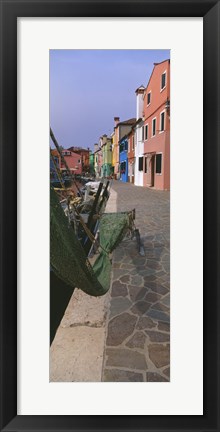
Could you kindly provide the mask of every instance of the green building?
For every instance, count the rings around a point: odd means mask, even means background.
[[[113,172],[112,161],[112,139],[106,135],[105,134],[101,137],[100,138],[100,146],[102,150],[102,175],[103,177],[107,177],[111,176]]]

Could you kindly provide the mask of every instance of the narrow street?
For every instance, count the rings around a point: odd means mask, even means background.
[[[75,290],[51,348],[50,363],[50,381],[91,381],[96,382],[101,381],[120,382],[124,381],[151,382],[169,381],[170,377],[170,261],[170,196],[169,192],[140,187],[118,181],[113,181],[109,200],[105,212],[126,211],[135,208],[136,212],[136,218],[135,223],[140,232],[145,251],[145,258],[138,254],[136,239],[125,239],[113,253],[112,280],[110,291],[103,297],[99,298],[90,297],[79,290]]]

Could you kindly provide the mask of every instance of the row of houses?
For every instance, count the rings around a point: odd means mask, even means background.
[[[110,136],[104,135],[100,137],[99,143],[94,145],[94,153],[90,154],[90,172],[94,172],[96,177],[105,177],[114,176],[115,179],[141,186],[155,187],[157,189],[166,190],[170,190],[170,59],[155,64],[146,88],[142,85],[136,89],[136,118],[120,121],[119,117],[114,117],[114,130]]]

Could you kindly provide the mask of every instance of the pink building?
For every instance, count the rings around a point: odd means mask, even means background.
[[[62,150],[62,154],[64,157],[64,158],[66,161],[69,168],[73,174],[82,174],[82,156],[69,150],[64,150],[66,149]],[[65,171],[66,169],[65,164],[61,162],[61,170]]]
[[[144,105],[143,109],[144,121],[144,125],[142,129],[142,139],[144,142],[144,150],[143,159],[141,161],[141,168],[143,171],[143,185],[154,187],[161,190],[170,190],[170,60],[166,60],[160,63],[155,63],[153,70],[144,94]]]

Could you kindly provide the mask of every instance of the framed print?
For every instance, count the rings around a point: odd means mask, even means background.
[[[218,131],[219,119],[219,1],[198,0],[193,2],[181,1],[138,2],[52,1],[13,1],[1,0],[2,46],[1,51],[1,222],[1,430],[107,430],[194,430],[219,431],[219,297],[218,293],[219,277],[218,270],[219,248],[219,148]],[[162,370],[163,382],[100,382],[49,382],[49,274],[49,222],[48,194],[45,189],[49,190],[47,148],[49,140],[49,76],[49,51],[74,50],[88,50],[97,50],[170,50],[171,60],[162,71],[161,92],[165,89],[169,63],[171,70],[171,288],[171,380],[166,380]],[[159,114],[157,127],[155,112],[150,123],[144,122],[145,139],[163,131],[169,109],[168,105]],[[162,155],[155,157],[155,174],[160,175],[162,171]],[[152,155],[147,150],[145,157],[150,159],[143,166],[146,175]],[[121,181],[126,174],[126,163],[121,160]],[[150,88],[147,94],[148,106],[151,101]],[[132,166],[129,172],[132,178]]]

